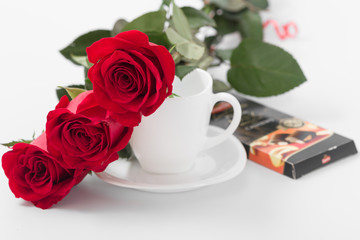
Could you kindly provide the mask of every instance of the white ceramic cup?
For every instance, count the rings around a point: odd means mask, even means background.
[[[172,174],[184,172],[192,168],[199,153],[215,146],[221,143],[231,136],[238,126],[241,118],[241,108],[237,99],[229,93],[219,93],[213,94],[212,89],[213,81],[209,73],[200,69],[196,69],[180,80],[176,76],[173,85],[173,92],[180,97],[167,98],[155,113],[147,117],[142,117],[142,120],[138,127],[135,127],[130,142],[132,149],[142,168],[146,171],[159,174]],[[208,137],[207,135],[211,114],[214,104],[220,101],[224,101],[228,102],[232,105],[234,112],[232,121],[226,130],[218,136]]]

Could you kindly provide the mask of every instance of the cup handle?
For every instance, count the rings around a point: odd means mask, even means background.
[[[235,131],[239,125],[241,118],[241,107],[238,100],[232,95],[231,94],[222,92],[223,93],[219,93],[213,94],[211,101],[212,101],[212,108],[218,101],[223,101],[227,102],[231,104],[234,112],[232,120],[230,124],[224,132],[216,136],[211,137],[207,137],[207,138],[204,145],[203,150],[206,150],[215,146],[221,143],[230,137]]]

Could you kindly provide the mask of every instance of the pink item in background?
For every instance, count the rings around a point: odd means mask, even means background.
[[[298,29],[296,23],[292,21],[280,27],[279,26],[278,22],[275,20],[270,19],[270,20],[265,21],[263,24],[263,28],[265,29],[268,25],[272,25],[274,28],[276,32],[276,33],[281,40],[283,40],[287,38],[295,38],[298,32]]]

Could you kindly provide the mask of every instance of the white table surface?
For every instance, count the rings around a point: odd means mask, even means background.
[[[34,207],[20,199],[15,199],[9,188],[4,173],[0,169],[0,239],[182,239],[328,239],[360,239],[359,225],[360,221],[360,155],[354,155],[294,180],[271,171],[252,162],[248,163],[242,174],[228,182],[190,192],[169,194],[158,194],[120,188],[104,183],[95,176],[89,176],[70,193],[63,201],[46,211]],[[46,113],[56,105],[55,86],[83,82],[82,69],[65,60],[58,51],[79,35],[93,29],[110,28],[119,17],[131,19],[147,11],[157,9],[161,1],[134,0],[130,1],[68,1],[24,1],[2,1],[0,3],[0,111],[0,143],[15,139],[31,137],[34,131],[39,134],[44,127]],[[359,30],[360,16],[358,12],[360,5],[357,1],[295,0],[290,1],[270,0],[270,9],[262,15],[264,19],[274,19],[283,24],[292,20],[298,24],[299,34],[295,39],[279,40],[271,28],[265,29],[265,40],[282,47],[294,55],[302,67],[309,81],[294,90],[281,96],[258,99],[262,103],[322,126],[355,140],[359,148],[360,140],[360,82],[359,75],[360,63]],[[200,1],[178,1],[179,5],[202,6]],[[0,156],[8,150],[4,147],[0,147]]]

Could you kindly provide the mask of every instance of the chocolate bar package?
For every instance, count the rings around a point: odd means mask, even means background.
[[[354,141],[321,127],[311,123],[270,108],[245,98],[237,94],[233,95],[240,101],[242,109],[242,120],[234,134],[242,142],[246,149],[249,159],[277,172],[290,177],[296,179],[309,172],[350,155],[357,153],[357,150]],[[226,128],[231,120],[233,114],[231,106],[227,103],[218,103],[214,109],[211,119],[211,124],[219,127]]]

